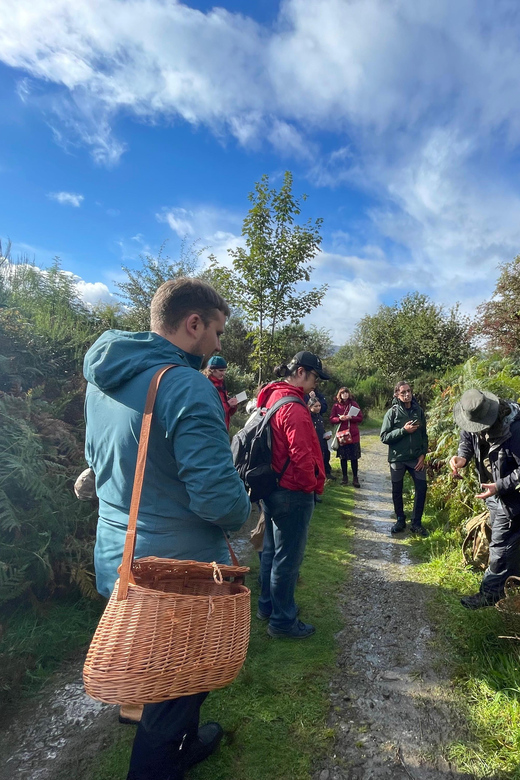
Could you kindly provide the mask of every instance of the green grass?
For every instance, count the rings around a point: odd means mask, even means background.
[[[370,409],[367,415],[365,415],[363,421],[360,426],[362,430],[375,429],[380,429],[382,425],[384,416],[385,410],[374,409]]]
[[[329,707],[329,682],[333,673],[337,651],[334,635],[342,627],[336,595],[346,577],[350,529],[350,511],[353,505],[352,490],[338,487],[328,487],[322,504],[318,505],[312,519],[307,550],[296,595],[303,619],[316,625],[316,635],[304,641],[276,640],[268,638],[265,624],[253,618],[256,611],[258,560],[256,554],[252,556],[252,570],[248,583],[252,588],[252,629],[249,650],[245,665],[236,681],[228,688],[211,693],[202,709],[202,721],[217,720],[225,729],[225,738],[217,755],[190,771],[190,780],[309,780],[313,761],[330,747],[333,734],[326,724]],[[122,780],[126,775],[130,747],[134,729],[129,728],[122,734],[119,742],[101,755],[88,780]]]
[[[476,592],[480,585],[482,575],[464,567],[460,550],[461,534],[448,526],[442,515],[429,510],[426,514],[425,523],[432,533],[428,539],[411,542],[414,553],[422,563],[414,568],[417,581],[432,588],[431,619],[438,629],[438,648],[452,675],[456,705],[459,709],[461,718],[468,725],[469,735],[467,739],[452,742],[447,755],[460,772],[466,772],[477,778],[487,777],[520,780],[520,642],[498,638],[509,633],[499,613],[492,608],[475,611],[466,610],[459,603],[460,596]]]
[[[79,649],[88,645],[102,610],[102,603],[77,598],[57,599],[31,607],[25,604],[8,611],[4,608],[2,616],[2,632],[0,640],[0,704],[16,700],[21,695],[33,694],[67,657]]]

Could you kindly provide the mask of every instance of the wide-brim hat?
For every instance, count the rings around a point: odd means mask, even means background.
[[[499,397],[488,391],[482,391],[474,388],[465,392],[458,403],[454,406],[454,418],[457,425],[463,430],[472,433],[477,433],[485,430],[491,427],[495,422],[497,418],[499,409]]]
[[[319,377],[324,380],[329,380],[330,376],[324,371],[321,359],[316,355],[307,351],[301,351],[294,356],[288,365],[291,369],[298,365],[308,369],[316,371]]]

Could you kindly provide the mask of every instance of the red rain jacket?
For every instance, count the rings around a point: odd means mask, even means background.
[[[222,404],[224,410],[225,418],[225,423],[228,430],[230,426],[230,418],[236,411],[238,407],[231,407],[228,402],[228,395],[223,381],[219,380],[213,375],[209,375],[208,379],[209,378],[216,388],[219,394]]]
[[[353,417],[348,421],[340,421],[338,416],[346,414],[351,406],[359,407],[356,401],[352,399],[349,399],[346,404],[340,403],[336,403],[334,404],[330,413],[329,420],[332,424],[336,424],[341,423],[338,431],[342,431],[348,429],[350,421],[350,430],[352,437],[352,443],[356,443],[360,441],[360,435],[358,425],[363,419],[363,415],[361,411],[357,416]]]
[[[280,487],[295,491],[323,493],[325,476],[321,449],[308,408],[298,403],[289,403],[280,408],[271,420],[272,438],[272,463],[274,470],[280,473],[289,457],[290,461],[280,481]],[[275,381],[262,388],[257,399],[257,406],[269,408],[282,397],[291,395],[300,397],[304,401],[303,389],[291,385],[284,381]]]

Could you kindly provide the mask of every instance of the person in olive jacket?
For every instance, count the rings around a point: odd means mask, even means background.
[[[412,477],[415,490],[413,514],[411,521],[411,532],[421,536],[429,536],[422,524],[422,516],[425,503],[427,488],[424,459],[428,448],[428,441],[426,427],[426,419],[423,411],[413,396],[409,383],[401,380],[395,387],[392,405],[385,415],[380,433],[381,441],[389,447],[388,457],[392,486],[392,496],[396,518],[396,522],[391,529],[392,534],[403,532],[407,526],[403,505],[403,483],[406,472]]]

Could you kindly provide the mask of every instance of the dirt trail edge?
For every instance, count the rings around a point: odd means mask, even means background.
[[[331,709],[330,724],[337,730],[335,743],[326,761],[321,761],[313,780],[369,780],[383,778],[398,780],[447,780],[471,777],[456,772],[443,755],[445,746],[460,736],[460,727],[450,705],[450,681],[439,673],[441,659],[435,657],[432,632],[427,617],[427,603],[432,594],[429,588],[413,581],[413,564],[402,538],[391,538],[392,510],[390,481],[388,476],[387,449],[375,435],[363,437],[360,470],[362,487],[356,494],[352,569],[340,599],[346,627],[337,636],[340,649],[337,672],[331,684]]]

